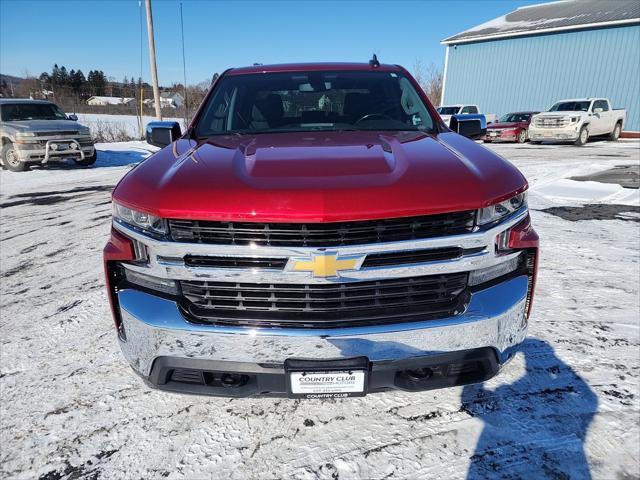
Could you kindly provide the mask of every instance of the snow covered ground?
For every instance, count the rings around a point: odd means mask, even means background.
[[[640,215],[635,192],[572,180],[569,189],[564,179],[640,162],[640,142],[591,143],[581,149],[571,146],[491,145],[493,149],[515,163],[530,180],[532,217],[542,240],[539,281],[528,339],[517,357],[499,376],[483,385],[413,394],[392,392],[356,399],[328,401],[295,401],[283,399],[224,399],[175,395],[147,389],[127,366],[117,346],[103,285],[101,251],[109,232],[110,210],[109,193],[119,178],[154,149],[141,142],[99,145],[100,155],[95,168],[53,167],[22,173],[0,173],[1,240],[0,287],[0,386],[1,390],[0,477],[28,479],[126,478],[243,479],[321,479],[582,478],[623,479],[640,477],[640,379],[640,255]]]
[[[137,116],[133,115],[89,114],[79,113],[77,116],[80,123],[90,128],[95,135],[95,131],[106,130],[109,132],[124,132],[132,138],[140,138],[140,128]],[[166,121],[178,121],[184,131],[185,126],[184,119],[178,118],[162,118]],[[142,116],[143,128],[150,122],[155,120],[155,117],[147,116]]]

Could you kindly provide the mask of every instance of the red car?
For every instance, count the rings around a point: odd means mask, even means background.
[[[487,132],[484,141],[488,143],[495,141],[525,143],[528,139],[528,129],[532,116],[540,112],[517,112],[507,114],[501,117],[497,122],[487,125]]]
[[[133,368],[151,387],[178,392],[238,397],[262,395],[313,398],[338,398],[394,389],[418,391],[484,381],[498,373],[515,353],[526,334],[536,274],[538,238],[531,224],[526,200],[527,180],[511,163],[471,139],[485,135],[484,119],[467,114],[445,125],[418,84],[405,69],[395,65],[381,65],[375,59],[368,63],[261,65],[227,70],[217,79],[185,133],[174,122],[155,122],[147,125],[147,142],[163,148],[126,174],[113,192],[114,211],[111,238],[104,252],[108,291],[120,347]]]

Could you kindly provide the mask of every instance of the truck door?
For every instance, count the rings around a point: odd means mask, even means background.
[[[613,128],[611,117],[611,113],[607,100],[595,100],[592,107],[591,128],[591,133],[594,135],[602,135],[610,132]]]

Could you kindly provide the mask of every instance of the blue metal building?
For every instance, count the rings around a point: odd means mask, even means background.
[[[519,8],[515,11],[443,40],[446,50],[443,87],[442,105],[464,103],[478,104],[482,112],[500,114],[525,110],[547,110],[555,101],[567,98],[594,97],[608,97],[614,108],[626,108],[628,113],[625,131],[640,132],[640,0],[568,0]]]

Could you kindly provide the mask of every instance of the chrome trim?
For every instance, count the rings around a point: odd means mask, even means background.
[[[346,271],[339,277],[314,277],[310,272],[296,272],[276,269],[201,267],[186,266],[182,259],[187,255],[203,255],[241,257],[309,258],[322,250],[314,247],[289,247],[220,245],[174,242],[154,239],[118,221],[113,222],[114,228],[129,237],[146,245],[150,262],[145,266],[131,266],[141,272],[158,277],[179,280],[206,280],[259,283],[301,283],[313,284],[386,279],[467,271],[490,267],[514,258],[519,253],[497,254],[494,247],[496,236],[525,219],[529,209],[523,207],[509,218],[494,226],[465,234],[438,237],[417,240],[331,247],[331,251],[342,257],[363,257],[370,253],[403,252],[425,249],[447,247],[459,247],[465,249],[485,247],[482,251],[453,259],[433,261],[422,263],[372,267]]]
[[[276,364],[267,371],[281,374],[281,364],[288,358],[306,358],[323,359],[362,356],[367,356],[371,361],[394,360],[411,357],[485,347],[494,347],[502,364],[508,359],[507,350],[521,342],[526,334],[527,324],[525,313],[528,278],[523,275],[474,293],[464,314],[444,319],[395,324],[332,329],[289,329],[228,327],[190,323],[184,318],[175,302],[136,290],[126,289],[119,292],[117,296],[127,341],[120,340],[122,351],[134,369],[144,376],[148,376],[155,358],[161,356],[250,363],[257,372],[266,367],[258,364]]]

